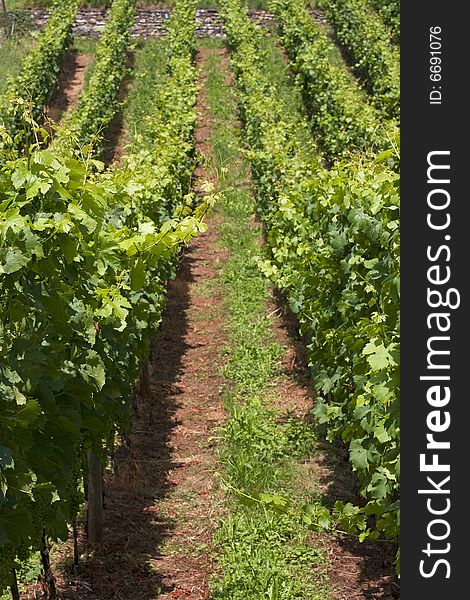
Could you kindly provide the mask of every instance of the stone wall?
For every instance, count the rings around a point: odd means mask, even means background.
[[[139,8],[136,13],[135,23],[131,31],[133,39],[143,38],[162,37],[166,35],[165,21],[170,17],[170,11],[165,9],[151,8]],[[78,36],[98,38],[105,26],[107,17],[105,10],[86,8],[79,8],[73,32]],[[196,37],[220,38],[225,37],[223,22],[216,9],[197,9],[196,14]],[[13,21],[28,22],[34,30],[39,30],[46,25],[50,13],[45,9],[31,9],[20,11],[14,11]],[[274,27],[274,18],[271,13],[261,10],[250,10],[249,14],[251,18],[262,26],[269,27]]]
[[[166,33],[165,22],[170,16],[170,9],[150,8],[137,8],[135,23],[131,31],[133,39],[163,37]],[[78,11],[73,31],[75,35],[93,38],[98,38],[106,24],[107,15],[106,10],[80,7]],[[223,21],[216,9],[196,9],[196,36],[202,38],[224,38]],[[13,24],[18,23],[18,28],[30,27],[34,30],[40,30],[45,26],[50,14],[47,10],[41,9],[11,11],[11,20]],[[274,15],[268,11],[257,9],[252,9],[247,11],[251,18],[261,26],[270,29],[275,27]],[[322,12],[317,9],[311,9],[312,16],[319,24],[325,24],[326,20]]]

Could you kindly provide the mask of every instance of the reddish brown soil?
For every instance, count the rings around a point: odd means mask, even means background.
[[[200,186],[205,181],[215,181],[215,176],[214,171],[207,166],[206,162],[214,160],[213,153],[213,148],[210,140],[213,127],[213,118],[208,109],[206,94],[206,86],[207,74],[204,65],[211,53],[207,48],[202,48],[198,50],[196,57],[196,65],[199,70],[199,82],[200,88],[197,107],[198,113],[198,125],[195,135],[197,151],[202,155],[202,159],[196,167],[194,175],[194,188],[197,193],[202,193]],[[213,52],[217,54],[224,54],[224,49],[215,49]]]
[[[115,452],[115,474],[105,476],[105,544],[93,552],[87,551],[84,533],[80,534],[81,565],[77,574],[71,567],[72,543],[68,543],[55,551],[54,567],[60,600],[168,600],[173,599],[202,600],[208,598],[208,578],[215,571],[210,542],[223,512],[223,497],[215,475],[217,460],[211,439],[225,418],[221,398],[223,383],[219,374],[224,355],[224,335],[221,313],[223,299],[217,285],[218,270],[225,259],[225,253],[218,243],[218,218],[208,220],[209,231],[193,241],[185,251],[176,279],[168,284],[168,300],[161,327],[153,342],[150,357],[150,395],[140,397],[129,446],[123,445]],[[196,138],[199,150],[206,151],[210,125],[202,91],[198,103],[199,122]],[[26,597],[32,600],[39,585],[31,586]],[[202,52],[197,61],[202,64],[206,57]],[[199,178],[207,175],[203,169],[198,169]]]
[[[124,110],[122,105],[127,95],[132,81],[132,77],[135,61],[135,52],[129,50],[126,66],[129,71],[122,81],[118,96],[118,100],[121,104],[120,108],[103,134],[105,142],[103,152],[101,157],[105,164],[116,166],[119,164],[125,153],[129,140],[129,132],[126,126],[124,115]]]
[[[62,69],[58,81],[57,90],[46,109],[46,120],[59,124],[66,111],[75,109],[83,89],[85,73],[93,57],[91,54],[79,53],[72,49],[65,54]]]

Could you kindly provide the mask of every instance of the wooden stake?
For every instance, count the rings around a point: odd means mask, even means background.
[[[144,361],[143,367],[144,379],[144,388],[147,399],[147,401],[151,401],[151,370],[149,358]]]
[[[55,585],[55,580],[50,564],[49,549],[47,545],[47,542],[45,529],[43,529],[42,541],[41,558],[42,565],[44,574],[44,579],[43,583],[45,596],[48,600],[57,600],[57,593]]]
[[[73,540],[73,562],[75,571],[77,571],[79,564],[78,540],[77,524],[77,521],[76,517],[75,517],[72,522]]]
[[[10,23],[7,9],[5,0],[2,0],[2,6],[4,18],[4,24],[5,34],[8,39],[10,36]]]
[[[12,596],[12,600],[20,600],[20,598],[17,579],[16,573],[16,569],[12,569],[12,583],[11,588],[10,586]]]
[[[151,371],[150,362],[147,358],[143,363],[141,367],[140,376],[140,380],[142,392],[143,404],[150,406],[149,423],[152,424],[153,422],[153,405],[151,397]]]
[[[101,462],[97,454],[89,450],[88,455],[88,540],[91,545],[101,544],[103,540],[103,498],[102,469]]]

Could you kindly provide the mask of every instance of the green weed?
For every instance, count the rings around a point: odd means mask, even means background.
[[[27,53],[33,48],[35,41],[34,36],[28,35],[23,36],[16,36],[6,40],[0,45],[0,94],[2,94],[8,86],[10,78],[14,78],[20,71],[23,60]]]

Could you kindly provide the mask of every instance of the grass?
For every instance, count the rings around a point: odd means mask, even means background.
[[[211,298],[217,290],[219,284],[218,279],[207,279],[202,281],[197,285],[196,289],[196,293],[199,297],[204,298]]]
[[[98,40],[96,39],[79,36],[75,36],[73,42],[73,47],[78,53],[91,54],[95,53]]]
[[[222,477],[227,490],[229,516],[217,532],[215,542],[220,554],[220,566],[224,575],[214,578],[211,600],[244,600],[248,599],[291,600],[325,600],[330,598],[325,571],[326,557],[312,542],[309,532],[291,512],[272,510],[258,500],[263,493],[298,499],[295,476],[298,459],[312,451],[315,439],[312,431],[302,422],[280,418],[281,414],[269,405],[275,394],[273,383],[280,375],[279,361],[284,350],[274,338],[271,319],[267,314],[267,304],[271,297],[269,284],[258,268],[258,261],[262,253],[260,244],[261,228],[253,218],[255,205],[250,183],[248,166],[241,151],[240,131],[236,123],[236,104],[221,67],[222,57],[212,51],[205,66],[207,77],[207,98],[209,109],[215,120],[212,142],[215,156],[215,165],[223,192],[221,242],[228,251],[229,257],[221,272],[221,283],[224,289],[228,339],[228,358],[223,372],[229,383],[225,392],[225,401],[230,420],[220,433]],[[204,47],[214,50],[220,47],[220,43],[205,40]]]
[[[23,36],[13,37],[0,44],[0,94],[4,92],[9,83],[9,78],[14,78],[20,71],[23,60],[29,51],[34,47],[35,41],[34,36],[26,35]]]
[[[148,40],[147,42],[138,45],[135,54],[135,61],[132,74],[132,82],[125,101],[124,118],[126,125],[132,133],[139,133],[142,129],[146,117],[149,113],[149,107],[154,102],[155,90],[159,86],[163,86],[165,79],[165,66],[166,62],[165,43],[163,40]]]
[[[41,572],[41,561],[39,552],[32,555],[29,559],[22,564],[21,568],[17,572],[20,594],[24,589],[24,584],[31,583],[37,580]],[[0,600],[11,600],[12,596],[10,592],[0,593]]]

